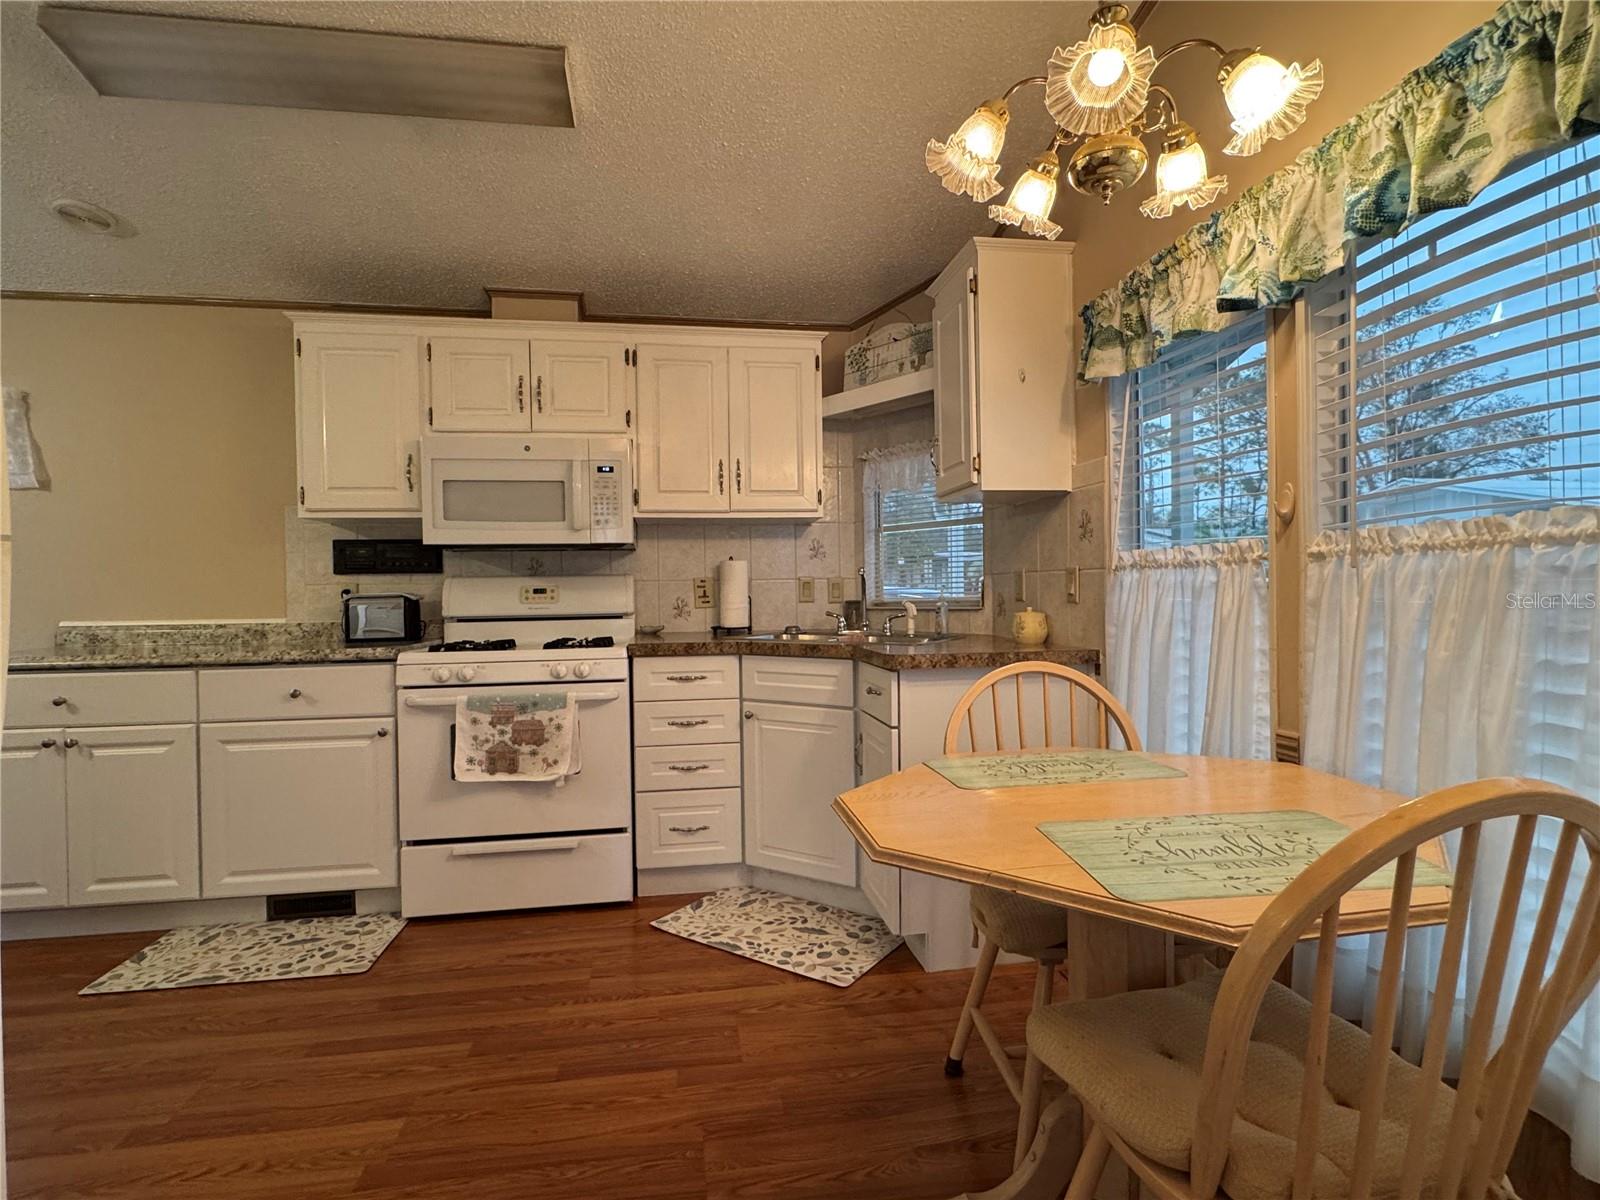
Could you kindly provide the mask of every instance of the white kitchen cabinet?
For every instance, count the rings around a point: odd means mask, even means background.
[[[931,285],[935,355],[936,492],[946,498],[978,487],[986,497],[1004,501],[1070,491],[1072,484],[1076,314],[1072,291],[1072,245],[1015,238],[974,238]]]
[[[396,769],[392,719],[339,719],[208,724],[201,727],[201,769],[202,891],[206,898],[387,887],[397,884]]]
[[[198,898],[199,892],[199,839],[195,725],[189,724],[66,729],[64,733],[69,895],[71,904],[106,904]]]
[[[729,351],[729,432],[733,471],[732,511],[790,511],[812,514],[820,508],[819,474],[820,408],[820,352],[802,346],[736,346]]]
[[[717,345],[644,343],[637,347],[638,469],[639,513],[695,513],[727,511],[732,483],[728,449],[728,366],[726,349]]]
[[[853,710],[746,700],[743,705],[745,863],[811,879],[853,886],[857,879],[855,841],[831,807],[835,797],[853,786]]]
[[[408,516],[420,513],[420,338],[414,333],[309,328],[295,325],[300,510],[304,515],[361,514]]]
[[[532,428],[535,432],[624,433],[631,427],[631,406],[628,394],[628,346],[620,340],[535,339],[531,343],[534,406],[532,414]]]
[[[858,712],[856,766],[858,786],[893,773],[899,769],[899,731],[866,713]],[[861,890],[892,932],[902,933],[901,894],[901,872],[899,868],[874,862],[857,846]]]
[[[8,730],[0,743],[0,911],[62,907],[68,903],[65,752],[62,743],[65,736],[63,729]]]
[[[526,337],[506,336],[493,337],[428,335],[427,344],[430,428],[443,432],[506,431],[513,432],[531,430],[530,404],[530,345]]]

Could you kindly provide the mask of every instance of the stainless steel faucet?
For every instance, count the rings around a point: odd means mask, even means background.
[[[835,619],[836,623],[836,633],[841,635],[849,632],[849,626],[846,618],[843,614],[835,612],[831,610],[826,610],[824,615]]]
[[[882,626],[882,632],[885,637],[892,635],[892,625],[894,621],[903,617],[906,621],[906,636],[915,636],[915,629],[917,609],[913,601],[907,600],[902,602],[904,612],[893,614],[885,619]]]

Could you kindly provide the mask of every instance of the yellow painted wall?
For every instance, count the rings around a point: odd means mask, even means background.
[[[284,508],[295,500],[292,327],[280,312],[260,309],[66,301],[7,300],[0,304],[0,380],[30,393],[34,432],[52,480],[50,490],[12,493],[14,542],[12,646],[20,652],[50,647],[58,620],[277,618],[284,616]]]

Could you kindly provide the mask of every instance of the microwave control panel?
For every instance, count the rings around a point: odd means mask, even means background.
[[[591,496],[591,525],[598,530],[612,529],[620,530],[624,508],[623,495],[623,474],[618,464],[609,462],[598,462],[592,465]]]

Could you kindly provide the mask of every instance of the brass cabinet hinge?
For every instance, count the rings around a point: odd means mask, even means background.
[[[625,410],[625,427],[631,428],[631,409]]]
[[[427,409],[427,419],[430,429],[434,423],[433,408],[430,404]]]
[[[299,502],[303,505],[305,502],[305,490],[302,485],[298,490]]]
[[[295,342],[296,356],[299,357],[302,355],[302,342],[300,338],[296,337]]]
[[[815,354],[815,369],[820,372],[820,353]]]
[[[976,455],[972,456],[971,465],[972,474],[981,474],[981,455]]]
[[[427,361],[431,363],[431,340],[426,345],[426,355]]]
[[[634,505],[637,506],[640,501],[640,493],[638,488],[634,488],[632,492],[632,497]]]
[[[974,273],[969,275],[968,282],[968,289],[970,294],[975,295],[978,293],[978,288],[977,275]]]
[[[822,490],[820,487],[817,491],[817,504],[820,506],[823,502],[823,497]]]

